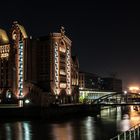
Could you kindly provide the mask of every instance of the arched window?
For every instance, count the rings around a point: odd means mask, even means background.
[[[59,45],[60,47],[59,46],[59,51],[63,53],[66,53],[66,46],[64,42],[64,41],[61,40]]]

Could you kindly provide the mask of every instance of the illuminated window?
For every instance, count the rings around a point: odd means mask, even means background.
[[[62,69],[60,69],[60,75],[66,75],[66,72]]]
[[[62,40],[60,43],[59,51],[63,53],[67,52],[66,51],[66,47],[64,42]]]
[[[60,88],[66,88],[66,83],[60,83]]]

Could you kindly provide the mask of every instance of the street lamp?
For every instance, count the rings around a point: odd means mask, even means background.
[[[29,98],[28,100],[27,98],[25,101],[26,104],[29,104],[30,102]]]
[[[127,91],[124,91],[124,94],[127,94]]]

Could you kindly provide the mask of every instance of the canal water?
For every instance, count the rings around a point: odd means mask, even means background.
[[[133,106],[128,107],[121,107],[106,109],[101,111],[101,115],[94,117],[96,116],[76,117],[76,119],[73,115],[73,119],[66,119],[65,115],[61,120],[50,121],[44,120],[21,121],[11,120],[0,120],[0,140],[108,140],[112,137],[119,133],[129,129],[131,127],[138,123],[140,123],[140,115],[138,110],[135,110]]]

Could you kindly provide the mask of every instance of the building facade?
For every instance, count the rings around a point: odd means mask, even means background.
[[[60,98],[62,103],[71,102],[72,87],[71,70],[71,62],[72,64],[71,57],[71,41],[65,35],[63,29],[61,29],[61,33],[52,33],[51,35],[51,39],[50,46],[52,49],[52,62],[54,63],[51,63],[51,78],[50,76],[51,84],[51,90],[56,96],[57,97],[58,95],[58,100],[60,96]]]
[[[38,102],[39,99],[41,105],[43,100],[45,105],[45,100],[41,97],[47,97],[53,99],[49,102],[69,103],[78,101],[77,96],[78,98],[78,90],[74,90],[78,88],[78,72],[79,64],[72,60],[71,49],[71,41],[65,34],[64,26],[61,28],[59,33],[51,33],[47,36],[35,38],[31,37],[28,37],[26,32],[23,26],[17,23],[19,22],[14,22],[11,30],[11,34],[9,34],[9,38],[4,30],[0,30],[0,70],[2,71],[1,76],[0,82],[1,94],[3,89],[10,90],[19,99],[30,98],[30,100],[34,99],[34,102]],[[72,82],[76,80],[76,83]]]
[[[100,88],[100,77],[94,74],[85,72],[79,72],[79,87],[82,88],[86,88],[95,90],[99,90]]]
[[[27,66],[30,71],[27,72],[28,81],[36,85],[42,89],[44,93],[45,92],[51,93],[51,95],[55,97],[55,100],[60,103],[66,103],[77,102],[78,100],[78,91],[80,90],[74,90],[78,88],[78,76],[79,66],[76,62],[72,60],[71,51],[71,41],[64,33],[64,28],[61,28],[60,33],[51,33],[50,35],[42,37],[28,39],[28,43],[30,47],[27,47],[28,52],[27,55],[29,61],[27,62]],[[73,79],[75,78],[77,82],[73,84]],[[76,77],[73,77],[73,75],[75,76],[76,74]]]
[[[108,77],[106,78],[102,78],[101,87],[102,90],[111,91],[122,92],[122,80],[116,78]]]

